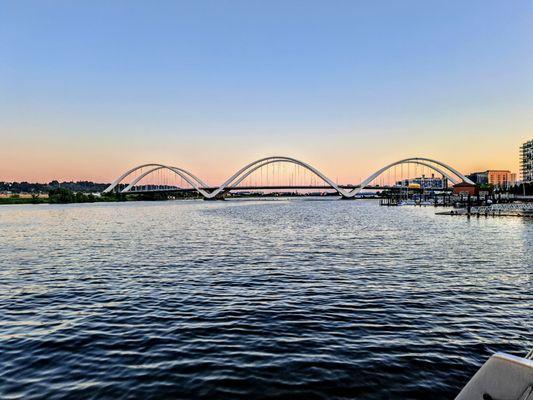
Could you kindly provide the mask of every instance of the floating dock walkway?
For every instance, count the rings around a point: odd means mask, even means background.
[[[506,203],[504,204],[495,204],[484,206],[471,207],[456,209],[450,211],[435,213],[439,215],[451,215],[474,216],[478,217],[483,216],[487,217],[490,216],[496,217],[497,216],[516,216],[533,218],[533,203]]]

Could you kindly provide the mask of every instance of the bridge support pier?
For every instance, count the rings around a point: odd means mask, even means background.
[[[203,198],[204,201],[224,201],[226,200],[225,197],[226,192],[221,192],[223,193],[220,193],[214,197],[210,198],[206,197]]]

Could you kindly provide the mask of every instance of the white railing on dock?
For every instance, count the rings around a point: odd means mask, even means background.
[[[533,203],[507,203],[503,204],[495,204],[484,206],[472,207],[470,211],[471,214],[495,214],[518,213],[533,213]]]

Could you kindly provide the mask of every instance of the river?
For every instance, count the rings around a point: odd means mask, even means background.
[[[0,397],[4,399],[59,398],[158,398],[247,399],[257,398],[326,399],[451,399],[485,360],[496,350],[522,356],[532,347],[533,323],[533,220],[517,218],[476,218],[437,216],[433,207],[381,207],[374,201],[280,199],[214,202],[186,201],[0,206]]]

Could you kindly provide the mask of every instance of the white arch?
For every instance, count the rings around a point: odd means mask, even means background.
[[[452,167],[439,161],[427,158],[419,157],[408,158],[391,163],[375,172],[366,179],[357,187],[351,190],[347,190],[340,187],[320,171],[309,164],[291,157],[279,156],[272,156],[263,158],[247,164],[230,177],[215,190],[209,193],[205,190],[208,186],[205,182],[191,173],[181,168],[168,166],[161,164],[144,164],[133,168],[127,171],[114,181],[103,193],[107,193],[114,189],[120,182],[132,173],[141,168],[150,166],[155,168],[143,173],[128,185],[122,192],[127,192],[138,182],[147,175],[161,169],[167,169],[175,173],[181,177],[203,196],[207,199],[213,199],[220,195],[229,187],[235,187],[247,177],[259,168],[273,163],[282,162],[287,162],[301,166],[313,173],[328,184],[342,196],[348,198],[354,197],[364,189],[372,181],[389,169],[397,165],[411,163],[425,166],[434,170],[447,178],[447,179],[454,184],[458,182],[448,171],[459,177],[462,181],[473,184],[471,180]],[[432,164],[437,164],[445,169],[442,169]]]
[[[312,172],[320,178],[327,182],[328,184],[340,194],[346,197],[351,195],[352,191],[347,191],[340,187],[326,176],[308,164],[305,163],[298,160],[286,157],[277,157],[277,158],[263,162],[263,163],[256,165],[245,173],[235,181],[231,182],[232,187],[236,186],[256,170],[271,163],[282,162],[287,162],[302,166]],[[410,163],[425,166],[434,170],[438,173],[447,178],[453,184],[457,183],[457,181],[452,175],[437,167],[423,161],[413,160],[405,161],[403,163]],[[224,188],[230,186],[228,183]],[[356,194],[365,187],[362,187]],[[386,168],[383,172],[387,170]]]
[[[162,164],[154,163],[147,163],[149,164],[144,164],[134,167],[127,171],[112,182],[109,187],[106,188],[102,193],[108,193],[112,191],[118,184],[128,176],[134,172],[142,168],[147,167],[157,167],[169,169],[175,172],[179,175],[183,177],[180,173],[176,172],[179,171],[183,174],[187,175],[195,181],[196,181],[196,185],[191,185],[196,188],[196,186],[203,187],[209,186],[199,178],[194,175],[188,171],[181,168],[173,167]]]
[[[210,198],[214,198],[228,187],[233,186],[237,186],[239,183],[256,170],[271,163],[282,162],[287,162],[299,165],[312,172],[331,186],[331,187],[344,196],[348,196],[350,193],[341,188],[334,182],[314,167],[304,162],[290,157],[278,156],[273,156],[261,159],[248,164],[242,168],[233,175],[211,194]]]
[[[346,197],[350,196],[353,190],[349,191],[344,190],[317,170],[307,164],[295,159],[290,159],[286,157],[279,157],[275,158],[269,159],[265,161],[257,163],[251,168],[235,180],[232,181],[224,186],[219,187],[216,191],[208,194],[209,198],[213,198],[231,185],[233,187],[238,186],[240,182],[241,182],[258,169],[270,164],[280,162],[287,162],[299,165],[309,170],[319,177],[327,182],[334,189],[340,194]],[[132,181],[128,186],[121,191],[121,193],[126,193],[147,175],[161,169],[168,169],[176,173],[183,178],[184,176],[180,173],[173,170],[180,170],[175,167],[159,166],[145,172]],[[456,183],[456,179],[454,178],[448,173],[435,166],[425,162],[416,160],[403,161],[403,163],[409,163],[416,164],[428,167],[434,170],[444,176],[454,184]],[[205,193],[201,188],[196,185],[190,185],[203,194],[205,197]],[[357,193],[364,188],[363,186]]]
[[[125,193],[129,191],[141,180],[146,176],[152,173],[165,168],[166,167],[160,166],[149,170],[143,173],[136,178],[125,188],[121,190],[121,193]]]
[[[134,171],[146,166],[155,165],[158,166],[143,173],[132,181],[128,186],[121,191],[121,193],[126,193],[141,180],[148,175],[160,169],[167,169],[173,171],[183,178],[205,197],[209,198],[213,198],[224,191],[229,186],[236,186],[252,173],[258,169],[269,164],[280,162],[287,162],[299,165],[309,170],[325,181],[341,194],[348,195],[348,193],[338,186],[326,176],[308,164],[292,158],[284,157],[270,157],[261,159],[247,165],[237,172],[212,193],[208,193],[201,189],[207,186],[204,182],[203,186],[196,185],[186,178],[182,173],[184,170],[174,167],[156,164],[147,164],[131,169],[112,183],[104,192],[108,192],[118,185],[119,182]],[[250,167],[248,171],[245,170]],[[239,177],[240,172],[242,175]]]
[[[454,184],[458,183],[457,178],[455,178],[448,172],[440,168],[430,164],[423,161],[411,160],[407,161],[404,161],[400,163],[403,164],[415,164],[424,166],[429,168],[440,174],[445,177],[453,184]],[[394,164],[383,170],[382,173],[383,173],[394,166],[400,164]],[[364,186],[362,186],[362,189],[370,183],[372,181],[370,181]],[[372,179],[373,180],[378,177],[377,176]],[[378,176],[381,175],[380,173]],[[360,184],[358,187],[361,186]],[[367,180],[363,181],[364,182]]]
[[[141,179],[149,173],[161,168],[165,168],[175,173],[181,177],[187,182],[197,191],[205,197],[210,199],[210,193],[204,190],[205,183],[203,187],[198,185],[198,183],[193,181],[189,176],[184,173],[182,169],[169,166],[160,166],[162,167],[155,168],[147,173],[143,173],[141,176]],[[120,193],[126,193],[130,188],[131,184]]]
[[[474,184],[471,180],[452,167],[439,161],[427,158],[419,157],[414,157],[397,161],[386,166],[380,169],[371,175],[366,179],[362,182],[360,188],[356,189],[358,191],[349,197],[352,197],[363,189],[372,181],[379,176],[384,172],[393,166],[405,163],[414,162],[418,163],[418,161],[427,162],[433,163],[441,166],[450,171],[457,176],[463,181],[470,184]],[[438,171],[433,165],[424,164],[434,169]],[[457,181],[452,180],[452,184]]]
[[[174,172],[172,168],[176,168],[175,167],[171,167],[169,168],[165,166],[160,166],[149,170],[143,173],[133,180],[127,187],[122,190],[121,189],[121,193],[125,193],[130,191],[135,185],[145,177],[150,174],[159,170],[164,169],[168,169],[173,172]],[[177,175],[181,176],[180,174]]]

